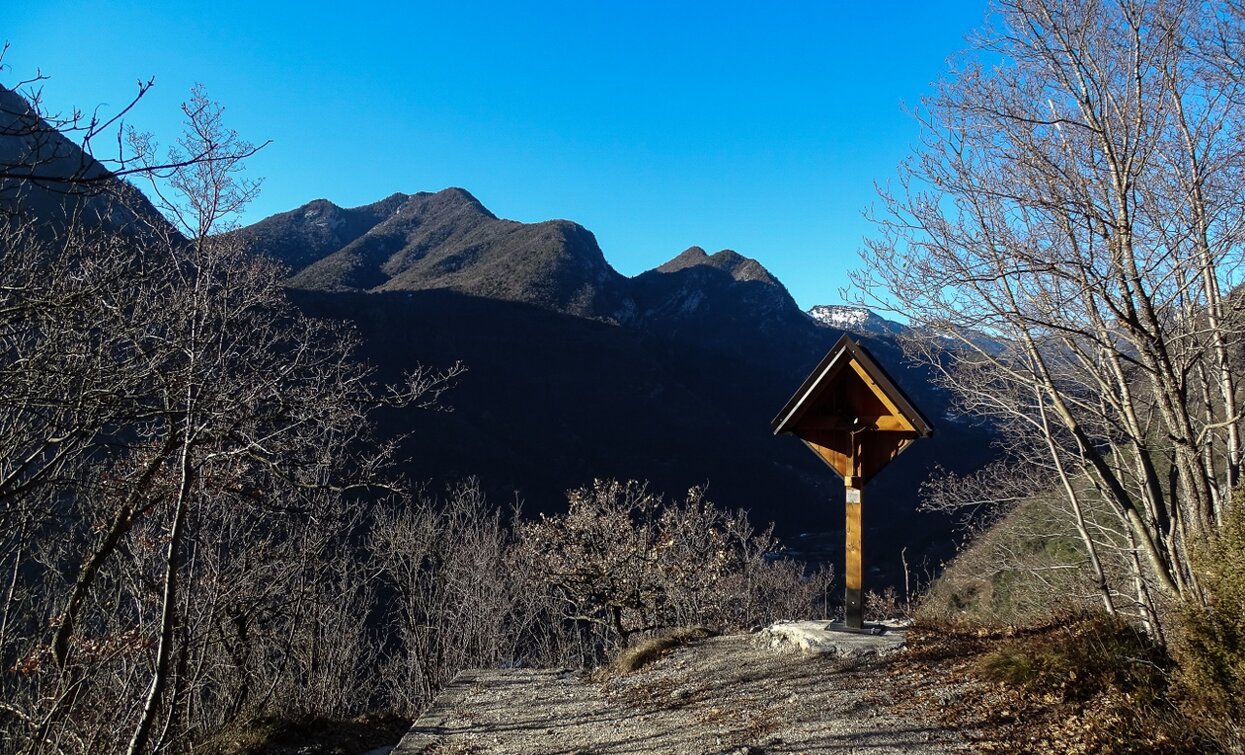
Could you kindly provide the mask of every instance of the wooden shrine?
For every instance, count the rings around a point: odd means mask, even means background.
[[[846,490],[846,626],[850,629],[863,630],[862,489],[881,469],[918,438],[932,436],[933,427],[873,358],[863,346],[844,334],[810,374],[772,422],[774,434],[793,433],[843,478]]]

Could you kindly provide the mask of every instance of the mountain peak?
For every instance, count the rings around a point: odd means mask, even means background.
[[[703,248],[696,246],[691,246],[672,259],[660,266],[656,268],[656,271],[666,273],[673,272],[693,266],[703,264],[709,257]]]
[[[700,246],[692,246],[674,258],[655,269],[658,273],[673,273],[690,268],[702,266],[722,271],[730,275],[737,282],[755,281],[781,287],[781,283],[756,260],[742,255],[730,249],[724,249],[709,255]]]
[[[475,196],[465,189],[460,187],[448,187],[435,193],[433,196],[442,199],[460,201],[483,206]]]
[[[465,213],[469,216],[477,215],[490,220],[497,220],[496,216],[490,211],[473,195],[465,189],[457,187],[449,187],[436,192],[418,192],[410,195],[397,193],[378,204],[400,199],[393,211],[393,215],[408,215],[425,216],[433,214],[438,215],[449,213]]]
[[[310,201],[293,212],[301,212],[303,216],[308,219],[313,219],[325,214],[332,214],[340,212],[344,209],[326,198],[319,198]]]
[[[477,296],[530,303],[560,312],[604,319],[617,309],[622,278],[606,261],[593,235],[580,225],[562,219],[529,224],[498,218],[465,189],[451,186],[436,192],[396,193],[370,205],[344,210],[325,200],[317,200],[288,213],[274,216],[239,231],[256,252],[284,261],[293,273],[287,282],[294,288],[331,291],[348,290],[384,292],[449,289]]]

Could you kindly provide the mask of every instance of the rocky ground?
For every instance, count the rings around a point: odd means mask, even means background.
[[[705,639],[670,651],[648,665],[629,673],[609,673],[592,678],[570,671],[518,670],[464,674],[442,699],[442,705],[419,722],[425,736],[409,737],[394,755],[436,754],[521,755],[639,753],[666,753],[759,755],[773,753],[947,753],[975,751],[972,733],[940,721],[936,710],[906,705],[913,691],[890,675],[891,659],[846,659],[773,650],[750,634]]]
[[[301,730],[283,743],[269,737],[269,747],[231,750],[220,755],[600,755],[608,754],[767,755],[779,753],[997,753],[1015,755],[1037,752],[1118,755],[1187,755],[1223,750],[1165,710],[1136,705],[1146,686],[1121,683],[1117,657],[1096,669],[1092,654],[1071,653],[1082,660],[1040,684],[1011,684],[983,672],[1000,653],[1025,649],[1039,671],[1057,658],[1051,651],[1092,645],[1092,622],[1072,621],[1029,630],[997,629],[908,628],[905,647],[882,656],[840,657],[775,650],[762,634],[703,638],[644,656],[652,659],[628,672],[616,664],[591,674],[576,671],[524,669],[466,672],[458,678],[391,752],[400,735],[396,720],[359,720],[342,729]]]

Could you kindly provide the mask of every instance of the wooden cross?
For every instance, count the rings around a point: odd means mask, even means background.
[[[918,438],[932,436],[933,427],[872,357],[864,347],[844,334],[812,372],[772,422],[773,432],[794,434],[844,479],[846,499],[846,626],[853,629],[863,629],[862,489],[881,469]]]

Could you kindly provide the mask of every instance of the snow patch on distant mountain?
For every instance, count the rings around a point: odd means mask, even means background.
[[[991,354],[1001,354],[1007,347],[1007,342],[1003,339],[968,329],[960,334],[945,330],[932,329],[928,326],[907,325],[883,318],[866,308],[846,305],[816,305],[807,311],[807,315],[823,326],[859,335],[897,337],[904,334],[923,334],[941,341],[942,348],[953,350],[964,346],[966,342]]]
[[[832,328],[860,334],[878,335],[883,334],[895,334],[903,328],[897,323],[884,319],[866,308],[844,305],[817,305],[808,310],[807,314],[819,323]]]
[[[818,305],[811,308],[808,312],[813,318],[825,324],[841,328],[863,325],[872,314],[869,310],[857,307],[834,305]]]

